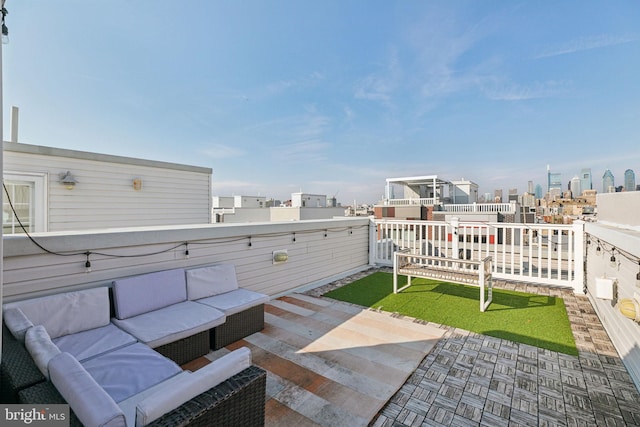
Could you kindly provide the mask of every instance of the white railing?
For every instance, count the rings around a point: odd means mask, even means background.
[[[447,212],[464,213],[478,212],[483,213],[493,213],[497,212],[502,213],[516,213],[516,203],[481,203],[483,204],[474,203],[472,204],[447,204],[442,206],[442,210]]]
[[[571,225],[504,223],[460,222],[455,219],[449,222],[430,221],[375,220],[371,230],[371,241],[370,257],[375,264],[391,266],[393,262],[393,254],[395,250],[411,249],[413,253],[424,255],[448,257],[480,261],[487,256],[493,256],[493,273],[495,278],[551,285],[573,287],[576,292],[583,292],[584,282],[583,251],[584,251],[583,222],[577,222]]]
[[[471,213],[475,212],[484,213],[493,213],[497,212],[502,213],[516,213],[517,207],[517,203],[472,203],[468,204],[447,204],[441,205],[440,211],[459,213]],[[441,201],[437,198],[411,198],[409,199],[386,199],[383,201],[383,205],[388,206],[431,206],[440,205]]]
[[[411,198],[407,199],[384,199],[384,205],[389,206],[432,206],[440,203],[440,200],[436,198]]]

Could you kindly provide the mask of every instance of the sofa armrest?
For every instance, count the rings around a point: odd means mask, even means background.
[[[49,371],[51,381],[83,424],[90,426],[126,427],[126,420],[123,412],[106,392],[72,355],[66,353],[61,353],[49,361]]]
[[[3,310],[4,323],[13,336],[20,342],[24,343],[26,333],[28,329],[34,326],[33,324],[19,307],[10,307]]]
[[[38,368],[47,379],[49,378],[48,365],[49,362],[52,358],[61,353],[60,349],[53,343],[45,328],[41,325],[30,328],[25,335],[25,346],[33,359]]]
[[[138,403],[136,409],[136,427],[142,427],[159,418],[168,411],[175,409],[197,396],[214,387],[230,377],[251,366],[251,352],[246,346],[232,352],[196,371],[182,377],[180,381],[173,382],[170,387],[161,388]]]
[[[185,426],[191,423],[198,425],[264,425],[265,417],[266,385],[266,371],[253,365],[216,386],[199,395],[158,419],[148,425],[154,427]]]
[[[186,426],[192,423],[198,425],[264,425],[266,393],[266,371],[256,366],[251,366],[246,369],[194,398],[148,425],[153,427]],[[65,404],[65,400],[50,382],[43,382],[20,392],[20,402],[35,404]],[[82,426],[72,409],[70,427]]]

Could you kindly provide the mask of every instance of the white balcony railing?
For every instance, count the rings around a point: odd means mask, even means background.
[[[374,263],[391,266],[394,250],[410,249],[416,254],[466,259],[479,261],[490,254],[493,258],[493,275],[497,278],[560,286],[572,287],[577,292],[583,292],[584,283],[583,260],[583,223],[579,222],[573,225],[562,225],[503,223],[457,222],[423,221],[377,220],[372,228],[370,253]]]
[[[440,209],[445,212],[462,213],[516,213],[517,207],[517,203],[471,203],[469,204],[445,204],[441,205]],[[409,198],[407,199],[387,199],[383,200],[383,206],[433,206],[441,204],[441,200],[437,198]]]
[[[440,203],[440,199],[436,198],[410,198],[406,199],[386,199],[382,202],[386,206],[432,206]]]
[[[472,204],[447,204],[442,206],[442,210],[447,212],[462,213],[516,213],[516,203],[474,203]]]

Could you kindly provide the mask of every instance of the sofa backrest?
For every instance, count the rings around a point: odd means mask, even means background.
[[[186,272],[187,292],[189,300],[195,300],[212,296],[232,291],[238,289],[238,285],[235,267],[233,264],[220,264],[205,267],[201,267],[187,270]]]
[[[110,321],[110,310],[109,293],[107,287],[96,288],[59,294],[4,304],[4,309],[19,308],[22,313],[33,325],[42,325],[52,339],[62,336],[71,334],[108,325]],[[10,324],[6,325],[11,328]]]
[[[113,299],[116,318],[121,320],[176,304],[187,300],[185,273],[184,269],[173,269],[114,280],[113,285]]]

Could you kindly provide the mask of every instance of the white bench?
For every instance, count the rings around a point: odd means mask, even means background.
[[[412,254],[409,250],[395,251],[393,267],[393,287],[394,293],[398,293],[408,288],[411,284],[411,277],[420,277],[445,281],[460,284],[478,286],[480,290],[480,311],[484,312],[492,301],[492,257],[488,256],[480,261],[475,261],[434,256]],[[398,289],[398,274],[407,276],[407,284]]]

